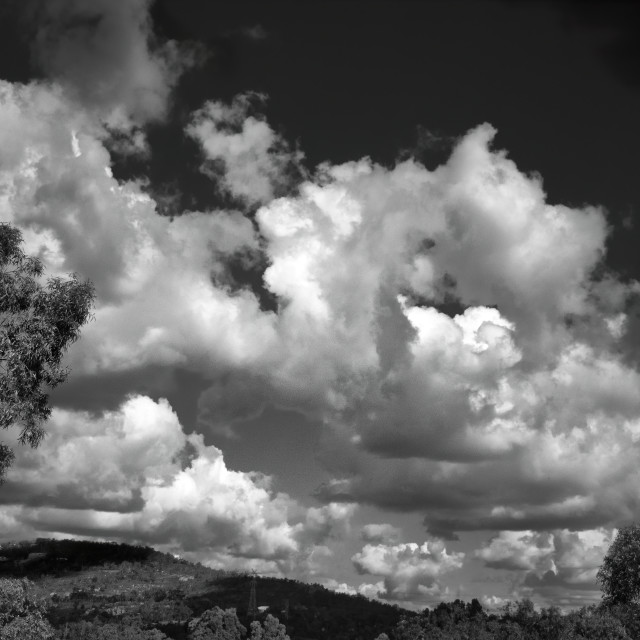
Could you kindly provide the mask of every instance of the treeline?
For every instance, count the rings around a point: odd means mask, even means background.
[[[485,610],[477,599],[467,603],[458,600],[416,613],[359,596],[336,593],[323,587],[285,579],[257,577],[257,603],[261,611],[255,618],[247,614],[251,579],[248,575],[214,570],[142,547],[111,543],[41,540],[2,546],[0,560],[5,572],[0,578],[0,640],[287,640],[439,640],[640,640],[640,607],[636,598],[605,597],[602,603],[564,614],[555,606],[536,610],[530,599],[512,603],[495,612]]]
[[[123,562],[143,562],[155,556],[164,556],[150,547],[128,545],[123,543],[67,540],[56,540],[39,538],[34,541],[25,541],[5,544],[0,547],[0,573],[16,576],[28,576],[32,574],[55,573],[65,571],[80,571],[88,567],[104,565],[108,563],[119,564]]]
[[[135,547],[123,544],[39,539],[33,542],[6,545],[0,548],[0,564],[4,573],[0,578],[30,578],[31,599],[42,604],[42,616],[60,638],[102,638],[105,633],[120,638],[158,638],[166,636],[175,640],[188,640],[191,623],[213,610],[231,611],[250,638],[252,621],[266,624],[270,616],[285,625],[288,635],[293,639],[371,640],[383,632],[389,634],[400,620],[403,611],[399,607],[332,591],[324,587],[286,579],[257,577],[257,604],[263,609],[255,621],[247,612],[251,580],[249,575],[206,568],[145,547]],[[27,584],[10,579],[6,584]],[[0,639],[5,640],[6,631],[0,630]]]
[[[173,612],[186,620],[172,628],[161,628],[151,609],[139,606],[106,618],[104,609],[99,615],[57,625],[51,623],[45,603],[34,594],[33,587],[27,580],[0,579],[0,639],[8,640],[291,640],[334,639],[333,631],[327,628],[308,636],[296,634],[273,614],[266,613],[244,625],[234,608],[225,609],[215,606],[196,615],[185,606]],[[390,631],[367,636],[367,640],[631,640],[640,637],[640,604],[593,605],[563,615],[556,606],[536,611],[530,599],[508,604],[498,613],[487,613],[476,599],[468,603],[457,600],[414,615],[406,613]],[[343,632],[349,624],[342,618]]]
[[[543,608],[537,612],[532,601],[527,599],[507,604],[497,613],[486,613],[475,598],[470,604],[459,600],[449,603],[443,603],[432,610],[427,609],[419,615],[403,618],[391,633],[392,640],[610,640],[634,640],[640,637],[640,605],[633,603],[592,605],[564,614],[556,607]]]
[[[257,582],[257,593],[258,605],[265,605],[286,624],[290,636],[297,638],[330,638],[334,640],[370,640],[383,631],[389,633],[400,620],[403,610],[398,607],[368,599],[363,596],[337,593],[320,585],[304,583],[295,580],[258,577]],[[197,615],[215,605],[225,608],[236,608],[242,623],[247,624],[246,608],[248,604],[249,580],[247,575],[224,576],[214,582],[211,590],[186,598],[185,602]]]

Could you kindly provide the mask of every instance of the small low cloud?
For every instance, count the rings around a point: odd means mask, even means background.
[[[257,41],[261,41],[266,39],[270,36],[266,30],[261,24],[257,23],[252,26],[242,28],[240,32],[242,35],[250,40]]]
[[[402,536],[402,532],[399,528],[387,523],[382,524],[368,524],[362,527],[361,533],[361,537],[364,542],[374,544],[385,544],[390,545],[397,544],[400,540]]]
[[[370,575],[382,578],[381,583],[375,584],[375,594],[380,599],[403,602],[423,602],[436,601],[444,592],[438,580],[442,575],[461,567],[465,554],[457,552],[448,553],[442,541],[431,539],[420,545],[416,543],[384,544],[367,544],[351,558],[355,568],[362,575]],[[370,597],[374,595],[371,585],[361,585],[360,592]]]

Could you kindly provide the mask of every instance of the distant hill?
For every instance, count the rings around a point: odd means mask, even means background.
[[[184,640],[189,620],[216,606],[223,609],[235,608],[241,622],[248,628],[251,621],[247,616],[251,577],[244,574],[209,569],[145,547],[103,542],[39,539],[2,545],[0,549],[0,578],[27,578],[33,582],[37,595],[46,601],[49,620],[56,629],[72,628],[79,623],[101,624],[134,622],[146,629],[158,629],[174,640]],[[258,620],[270,613],[285,624],[291,640],[373,640],[381,633],[390,634],[402,615],[412,615],[405,610],[358,596],[336,593],[321,586],[293,580],[257,577],[257,604],[263,608]]]

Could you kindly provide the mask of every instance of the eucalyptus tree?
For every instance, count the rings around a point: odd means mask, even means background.
[[[90,318],[95,296],[92,283],[80,280],[74,273],[65,278],[53,277],[43,281],[43,263],[38,258],[26,255],[22,247],[23,241],[20,231],[7,223],[0,223],[0,428],[5,429],[16,426],[20,429],[19,443],[36,447],[45,435],[44,424],[51,414],[48,391],[66,380],[69,370],[61,364],[65,351],[80,336],[80,329]],[[0,483],[14,458],[13,449],[0,442]]]

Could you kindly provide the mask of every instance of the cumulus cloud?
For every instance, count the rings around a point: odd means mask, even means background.
[[[596,576],[604,557],[616,534],[616,530],[599,528],[579,531],[563,529],[546,532],[522,531],[501,531],[474,554],[483,561],[486,567],[511,571],[517,574],[516,587],[522,596],[536,597],[544,602],[557,603],[561,602],[567,606],[575,606],[599,600],[601,595]]]
[[[230,105],[214,101],[208,102],[194,114],[185,132],[199,143],[205,156],[202,170],[216,180],[221,190],[251,205],[267,202],[289,185],[293,176],[301,170],[302,152],[290,150],[288,143],[272,129],[255,108],[266,100],[264,95],[253,93],[246,93],[235,97]]]
[[[540,177],[523,174],[505,152],[491,148],[495,130],[485,123],[462,136],[447,162],[431,172],[412,159],[387,169],[365,159],[336,166],[326,164],[289,194],[288,174],[301,160],[254,110],[255,97],[245,95],[228,104],[213,101],[194,114],[186,132],[201,144],[206,164],[230,195],[257,209],[254,221],[236,211],[186,212],[172,221],[157,215],[155,202],[135,183],[113,179],[102,125],[134,127],[163,116],[176,71],[169,51],[151,43],[145,2],[96,3],[91,12],[71,0],[51,3],[38,45],[49,51],[53,84],[0,85],[0,215],[24,231],[28,251],[39,255],[52,275],[74,271],[94,281],[98,295],[96,317],[68,355],[75,377],[105,375],[148,367],[181,367],[205,376],[212,386],[200,399],[201,423],[232,429],[235,418],[258,415],[267,402],[311,414],[325,425],[322,459],[334,478],[319,493],[327,501],[362,502],[425,513],[429,529],[445,535],[459,530],[504,529],[521,532],[568,528],[591,529],[638,517],[637,452],[640,435],[639,372],[622,352],[629,339],[628,303],[640,287],[600,273],[608,230],[604,212],[596,207],[571,208],[547,202]],[[115,494],[87,494],[84,499],[132,514],[155,503],[161,515],[172,497],[168,487],[128,489],[116,483]],[[263,310],[253,292],[236,284],[228,266],[230,258],[267,263],[263,285],[277,301],[277,312]],[[189,472],[206,485],[215,462],[204,448]],[[332,510],[309,516],[304,536],[322,538]],[[102,524],[142,533],[133,515],[103,516]],[[107,55],[121,34],[123,58]],[[81,82],[91,69],[105,84]],[[94,59],[76,53],[95,41]],[[304,534],[295,530],[289,556]],[[378,543],[392,548],[398,543],[380,538]]]
[[[443,542],[432,538],[421,545],[414,543],[401,543],[396,545],[384,544],[367,544],[351,559],[357,571],[363,575],[372,575],[382,578],[381,582],[374,585],[367,584],[361,585],[359,592],[370,597],[375,596],[386,600],[416,602],[422,602],[440,599],[443,593],[443,589],[437,580],[444,574],[461,567],[465,553],[456,552],[448,553]]]
[[[34,45],[36,58],[47,73],[86,109],[93,112],[112,128],[125,131],[134,129],[152,121],[164,118],[168,109],[171,91],[182,71],[194,62],[194,54],[173,42],[159,42],[152,32],[149,14],[150,0],[93,0],[89,3],[81,0],[53,0],[40,4],[34,13],[39,25]],[[136,136],[131,139],[135,146]]]
[[[464,136],[448,163],[431,172],[411,160],[387,170],[366,160],[320,168],[313,180],[300,185],[298,194],[272,200],[257,210],[256,225],[237,211],[187,212],[173,220],[157,216],[154,202],[136,183],[115,181],[110,172],[110,159],[90,114],[77,110],[61,90],[43,85],[17,86],[3,83],[0,94],[0,116],[7,125],[0,134],[0,213],[23,230],[29,252],[41,256],[49,273],[75,272],[94,281],[98,295],[97,316],[68,355],[75,377],[131,371],[146,366],[182,367],[206,376],[212,386],[200,399],[202,424],[231,429],[235,418],[257,415],[268,402],[310,413],[326,423],[323,459],[335,478],[320,493],[327,501],[368,502],[389,508],[426,511],[429,530],[591,528],[633,517],[638,508],[636,495],[640,373],[620,356],[627,329],[625,303],[638,286],[592,276],[603,254],[607,223],[601,210],[547,204],[539,178],[523,175],[505,154],[489,148],[494,131],[486,124]],[[228,267],[229,258],[258,259],[268,262],[263,284],[278,299],[278,312],[263,311],[253,291],[236,285]],[[460,313],[446,313],[445,302],[456,299]]]
[[[602,257],[607,225],[603,213],[595,208],[572,209],[546,203],[539,178],[523,175],[506,155],[489,147],[494,130],[485,124],[463,137],[448,163],[431,172],[411,160],[387,170],[366,160],[322,168],[293,195],[270,201],[258,210],[255,224],[235,211],[189,212],[172,220],[156,215],[154,202],[133,182],[117,182],[110,173],[110,159],[89,113],[76,110],[64,93],[47,85],[14,86],[4,83],[1,91],[0,116],[9,125],[0,132],[0,212],[24,231],[28,251],[42,256],[49,273],[75,272],[94,281],[99,296],[95,319],[69,354],[75,377],[130,371],[145,366],[181,367],[205,375],[212,385],[200,400],[201,417],[230,427],[237,416],[258,415],[267,402],[311,413],[325,422],[324,461],[335,477],[321,492],[325,499],[368,502],[391,508],[425,511],[430,530],[592,528],[634,516],[638,508],[636,492],[640,373],[619,352],[627,330],[625,303],[638,285],[594,278],[593,271]],[[263,311],[253,291],[236,286],[227,264],[231,256],[252,260],[263,253],[267,263],[263,284],[278,299],[278,312]],[[446,313],[445,302],[455,299],[460,313]]]
[[[633,425],[640,414],[637,394],[638,372],[621,358],[619,341],[625,327],[623,301],[636,292],[638,283],[615,284],[616,296],[606,295],[594,271],[603,257],[607,226],[603,211],[592,207],[577,209],[547,203],[539,177],[523,175],[505,153],[489,148],[495,131],[486,124],[465,135],[446,164],[432,172],[409,160],[388,171],[365,160],[322,169],[315,182],[302,185],[299,196],[278,199],[260,209],[257,217],[271,263],[264,281],[282,302],[278,326],[287,346],[300,335],[294,328],[304,325],[304,339],[279,370],[279,377],[302,378],[321,392],[332,430],[327,437],[325,461],[337,477],[322,490],[327,497],[354,499],[398,509],[423,509],[433,530],[575,526],[597,526],[625,516],[637,508],[630,488],[635,482]],[[305,367],[310,361],[323,376],[317,385]],[[452,299],[461,310],[457,315],[444,312]]]
[[[323,586],[331,590],[335,591],[339,593],[344,593],[350,595],[357,595],[357,590],[353,587],[345,583],[341,583],[332,578],[323,581]]]
[[[196,370],[208,369],[228,359],[259,359],[259,351],[268,346],[273,336],[273,317],[260,313],[258,301],[250,291],[229,292],[230,280],[223,260],[232,255],[248,255],[258,248],[251,222],[236,212],[192,212],[172,220],[156,215],[155,204],[135,183],[120,183],[111,176],[109,154],[92,131],[90,119],[76,112],[60,92],[38,85],[23,87],[4,83],[0,88],[0,119],[12,125],[2,129],[0,215],[23,229],[27,251],[42,257],[50,274],[76,272],[92,280],[98,294],[96,321],[87,326],[70,359],[76,373],[126,370],[150,364],[195,366]],[[208,350],[216,344],[227,354]]]
[[[480,597],[480,602],[485,609],[491,610],[495,611],[500,609],[506,605],[510,601],[508,599],[493,595],[484,595]]]
[[[553,544],[554,538],[552,534],[548,533],[503,531],[497,536],[491,539],[490,543],[475,554],[484,561],[487,567],[498,569],[533,571],[540,574],[544,574],[548,571],[555,571],[556,567],[553,561],[553,557],[555,549]]]
[[[164,399],[157,402],[143,396],[129,398],[118,410],[97,417],[88,413],[54,409],[49,429],[50,435],[38,449],[19,448],[15,465],[10,469],[1,499],[6,503],[0,510],[5,538],[20,529],[47,533],[113,537],[172,549],[215,564],[224,560],[227,566],[241,565],[252,559],[277,572],[290,572],[293,562],[302,576],[309,569],[320,570],[328,538],[340,536],[353,512],[354,506],[338,504],[307,510],[286,494],[273,492],[270,477],[256,472],[237,472],[227,468],[221,451],[213,446],[206,446],[199,434],[185,435],[176,415]]]

